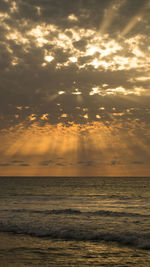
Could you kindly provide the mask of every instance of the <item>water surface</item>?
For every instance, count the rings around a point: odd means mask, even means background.
[[[5,266],[92,266],[150,266],[150,178],[93,178],[56,177],[46,178],[33,177],[29,178],[15,177],[0,178],[0,262]]]

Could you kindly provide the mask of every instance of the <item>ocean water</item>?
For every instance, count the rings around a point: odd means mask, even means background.
[[[132,178],[128,177],[120,178],[100,178],[50,177],[15,177],[0,177],[0,266],[22,267],[23,266],[100,266],[150,266],[150,178]]]

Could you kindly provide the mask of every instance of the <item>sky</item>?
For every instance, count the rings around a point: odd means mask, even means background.
[[[46,176],[150,176],[150,15],[150,0],[41,0],[0,0],[0,7],[0,154],[0,175],[23,176],[33,175]]]

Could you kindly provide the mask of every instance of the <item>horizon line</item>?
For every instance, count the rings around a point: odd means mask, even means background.
[[[31,175],[26,176],[18,175],[11,175],[13,176],[7,175],[3,175],[1,176],[0,174],[0,178],[150,178],[150,176],[129,176],[131,175],[126,176],[120,175],[122,176],[93,176],[95,175],[91,176],[70,176],[72,175],[68,176],[69,175],[65,176],[66,175],[62,176],[45,176],[39,175],[41,176],[37,175],[39,176],[34,175],[33,177],[33,175],[29,176]]]

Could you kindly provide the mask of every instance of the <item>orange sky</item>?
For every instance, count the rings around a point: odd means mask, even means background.
[[[59,124],[55,126],[46,125],[44,128],[37,125],[32,126],[28,129],[21,129],[21,125],[15,132],[14,129],[5,136],[5,134],[0,137],[2,145],[0,151],[5,160],[3,164],[1,164],[1,175],[33,175],[56,176],[73,176],[128,176],[133,175],[148,176],[150,170],[148,158],[149,152],[144,139],[142,140],[135,136],[133,125],[126,125],[127,128],[123,131],[121,123],[113,125],[105,125],[99,122],[92,123],[94,124],[79,125],[73,124],[68,127]],[[139,152],[137,155],[137,149]]]

